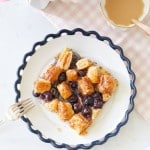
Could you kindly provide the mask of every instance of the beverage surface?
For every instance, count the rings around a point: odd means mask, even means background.
[[[132,24],[132,19],[138,20],[143,13],[144,7],[144,5],[143,0],[106,0],[105,7],[107,14],[109,19],[113,21],[115,24],[119,25],[123,25],[127,26],[131,24]]]

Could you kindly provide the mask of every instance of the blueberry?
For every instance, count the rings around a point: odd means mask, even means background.
[[[81,57],[78,55],[74,53],[72,59],[71,63],[69,68],[71,69],[75,69],[76,67],[76,63]]]
[[[77,87],[77,82],[69,81],[69,86],[70,84],[71,89],[76,89]]]
[[[80,59],[82,58],[78,55],[80,54],[74,53],[72,58],[73,59],[71,60],[76,62]]]
[[[78,76],[81,77],[85,76],[87,72],[87,70],[79,70],[78,72]]]
[[[57,88],[58,83],[59,85],[58,81],[57,81],[53,83],[52,86],[53,87]]]
[[[37,93],[33,91],[32,93],[34,97],[39,97],[40,95],[40,93]]]
[[[53,96],[51,92],[46,92],[45,95],[45,100],[47,101],[51,101],[53,98]]]
[[[97,98],[102,99],[102,94],[98,92],[96,92],[92,94],[93,99],[94,98]]]
[[[92,114],[92,111],[90,107],[87,106],[83,108],[82,111],[82,115],[86,118],[91,118]]]
[[[58,98],[59,97],[59,93],[57,89],[53,87],[52,87],[50,91],[52,92],[50,93],[54,96],[52,97]]]
[[[102,100],[97,98],[98,99],[94,99],[94,108],[102,108],[103,104],[104,104]]]
[[[58,79],[59,83],[60,83],[66,80],[66,74],[67,73],[63,72],[59,75]]]
[[[75,103],[74,105],[73,103],[73,108],[75,113],[78,113],[82,111],[82,105],[79,103]]]
[[[45,94],[43,93],[41,94],[40,94],[39,98],[40,96],[40,99],[44,100],[45,98]]]
[[[72,62],[70,65],[69,69],[76,69],[76,63]]]
[[[78,101],[78,97],[75,95],[71,95],[73,96],[69,97],[68,101],[71,103],[76,103]]]
[[[93,97],[89,96],[83,99],[83,104],[89,106],[93,106],[94,105],[94,101]]]
[[[40,93],[40,98],[45,101],[51,101],[53,98],[53,96],[51,92],[49,91],[45,92],[41,94]]]

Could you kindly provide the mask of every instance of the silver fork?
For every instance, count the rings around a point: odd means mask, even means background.
[[[31,99],[29,97],[28,99],[20,101],[16,103],[11,105],[11,107],[10,105],[7,111],[6,111],[4,119],[0,120],[0,125],[4,124],[7,120],[11,120],[14,121],[20,118],[21,117],[34,107],[35,107],[35,105]]]

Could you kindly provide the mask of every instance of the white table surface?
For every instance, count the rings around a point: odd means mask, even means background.
[[[34,43],[43,39],[47,33],[54,33],[57,31],[41,14],[41,13],[32,8],[27,4],[25,0],[13,0],[5,3],[0,3],[0,71],[0,117],[3,117],[5,111],[10,104],[14,103],[16,95],[14,89],[14,83],[16,79],[16,71],[18,67],[22,62],[23,55],[27,52],[30,51]],[[150,125],[134,110],[130,115],[128,123],[123,127],[121,129],[117,136],[111,138],[103,145],[92,148],[94,150],[145,150],[150,144]],[[44,150],[52,150],[57,149],[48,144],[47,144],[39,140],[39,138],[28,130],[27,125],[21,120],[13,122],[8,122],[4,125],[0,127],[0,150],[25,150],[29,149]]]

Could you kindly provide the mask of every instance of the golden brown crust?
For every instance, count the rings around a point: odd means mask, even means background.
[[[57,88],[60,94],[63,99],[68,99],[72,94],[72,92],[68,84],[66,83],[68,82],[63,81],[65,82],[63,82],[57,86]]]
[[[44,74],[43,77],[44,79],[48,80],[53,83],[53,82],[57,81],[59,76],[61,72],[61,69],[59,67],[52,65],[51,65]]]
[[[83,135],[87,133],[87,129],[91,124],[92,122],[83,117],[81,114],[77,114],[73,115],[73,116],[69,121],[70,127],[71,127],[76,130],[78,134]]]
[[[88,68],[88,70],[87,75],[89,79],[90,79],[92,83],[99,83],[100,80],[101,70],[99,66],[92,66]]]
[[[117,80],[112,77],[111,75],[105,74],[106,75],[102,75],[100,78],[100,81],[98,85],[98,88],[99,92],[104,93],[102,94],[109,93],[111,96],[112,92],[114,92],[117,86]]]
[[[72,51],[68,48],[65,48],[61,54],[59,56],[57,64],[61,69],[66,70],[69,68],[72,60],[72,55],[73,55]]]
[[[92,120],[95,120],[99,114],[101,109],[96,109],[92,108]]]
[[[110,93],[104,93],[103,95],[102,93],[103,101],[106,101],[104,102],[108,101],[110,99],[111,95]]]
[[[61,119],[65,121],[70,119],[74,114],[74,112],[70,103],[66,102],[61,102],[61,100],[58,104],[58,114],[60,118]]]
[[[77,81],[78,77],[77,71],[74,69],[70,69],[66,71],[67,80],[70,81]]]
[[[47,106],[50,111],[54,112],[58,112],[58,107],[59,99],[53,99],[53,100],[47,103]]]
[[[86,58],[81,58],[83,59],[78,60],[76,64],[78,70],[81,70],[87,68],[93,64],[94,63],[90,60]]]
[[[39,79],[35,82],[34,87],[34,92],[37,93],[43,93],[50,90],[51,88],[51,82],[47,80],[43,79]]]
[[[82,78],[78,80],[78,84],[80,92],[84,95],[89,95],[93,93],[94,91],[94,87],[91,81],[88,77],[84,76],[86,77],[82,77]]]
[[[100,74],[103,75],[110,75],[110,74],[107,70],[102,67],[100,67]]]

